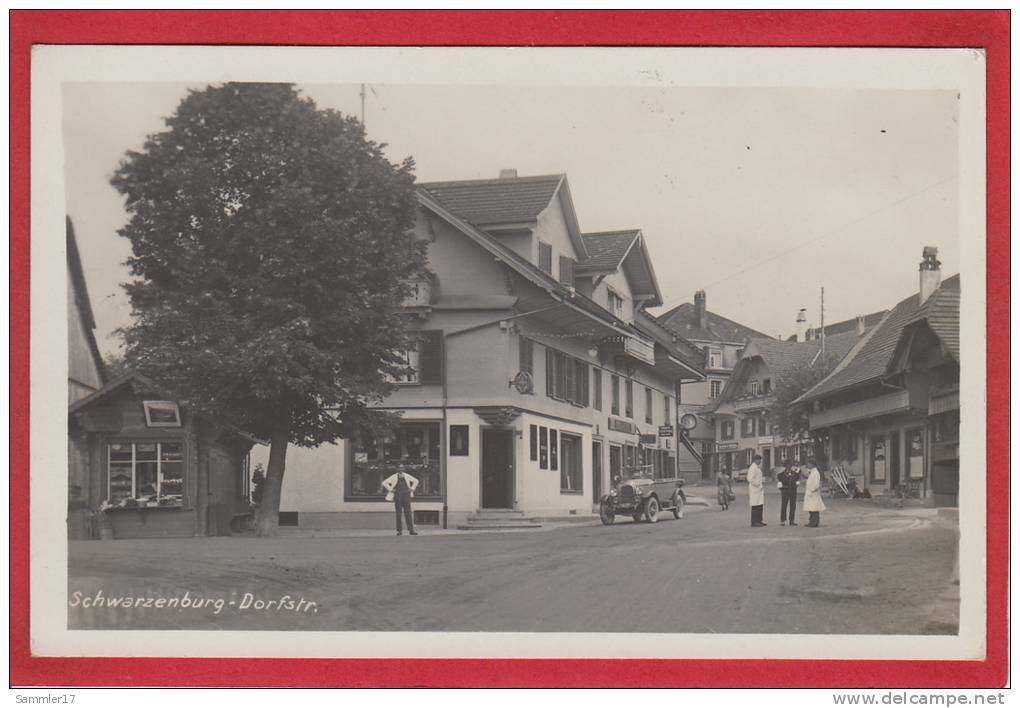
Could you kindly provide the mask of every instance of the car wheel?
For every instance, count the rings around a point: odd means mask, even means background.
[[[685,499],[681,494],[677,494],[674,500],[674,505],[672,510],[675,518],[679,519],[683,518],[684,513]]]
[[[609,504],[603,501],[600,505],[599,513],[601,521],[605,525],[610,525],[614,523],[615,517],[615,513]]]
[[[658,521],[659,505],[657,498],[653,497],[649,497],[646,501],[644,507],[644,516],[646,521],[650,523],[654,523]]]

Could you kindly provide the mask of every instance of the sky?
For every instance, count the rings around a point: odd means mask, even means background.
[[[707,309],[773,336],[793,334],[797,310],[806,307],[810,324],[819,324],[820,289],[825,288],[825,322],[830,323],[887,308],[918,290],[917,268],[924,245],[938,246],[944,278],[960,270],[957,97],[956,92],[864,89],[383,85],[367,87],[365,118],[369,139],[387,144],[386,155],[394,162],[413,155],[419,181],[496,178],[502,168],[516,168],[520,176],[566,172],[582,231],[642,228],[666,304],[655,313],[692,300],[695,290],[707,290]],[[121,197],[108,183],[125,151],[141,149],[146,135],[159,132],[189,88],[202,89],[205,84],[102,82],[68,82],[62,87],[66,206],[74,224],[96,319],[98,347],[106,354],[119,350],[114,330],[130,323],[130,308],[120,285],[129,278],[124,262],[131,248],[116,232],[128,219]],[[298,86],[320,106],[360,115],[359,84]]]

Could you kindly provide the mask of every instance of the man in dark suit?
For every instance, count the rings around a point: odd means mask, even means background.
[[[798,525],[795,521],[795,516],[797,497],[797,487],[800,480],[800,476],[799,471],[793,470],[790,462],[786,461],[784,468],[777,477],[781,493],[781,525],[786,525],[787,515],[789,515],[789,525],[794,526]]]

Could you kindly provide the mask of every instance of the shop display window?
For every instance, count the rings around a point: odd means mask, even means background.
[[[108,445],[108,505],[114,507],[165,507],[184,506],[184,447],[182,442],[115,442]]]
[[[378,439],[369,433],[363,433],[355,443],[347,493],[349,497],[375,499],[385,497],[382,481],[398,472],[405,472],[420,481],[415,496],[419,498],[441,498],[441,443],[439,423],[402,423],[387,437]]]

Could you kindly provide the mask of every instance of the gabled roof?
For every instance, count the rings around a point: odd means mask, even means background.
[[[886,374],[904,327],[925,319],[948,348],[958,358],[959,348],[959,274],[942,281],[939,289],[922,305],[916,292],[898,303],[850,352],[832,373],[793,403],[804,403],[852,387],[881,380]],[[956,310],[954,318],[953,311],[954,305]]]
[[[556,174],[539,176],[419,183],[418,188],[427,191],[431,197],[465,220],[477,226],[535,221],[541,212],[547,208],[556,194],[565,175]]]
[[[665,326],[689,340],[698,341],[727,342],[737,344],[741,344],[750,339],[773,339],[767,335],[710,311],[706,311],[706,325],[703,329],[699,323],[693,303],[683,303],[662,315],[658,318]]]
[[[718,398],[712,400],[703,408],[707,412],[713,412],[725,403],[739,397],[737,393],[745,384],[745,371],[753,359],[760,358],[768,369],[770,376],[779,382],[790,377],[800,370],[821,366],[831,367],[833,362],[842,360],[856,343],[867,336],[867,332],[860,336],[856,329],[827,336],[824,357],[822,353],[820,340],[813,340],[802,342],[786,341],[774,339],[750,339],[741,358]]]
[[[575,272],[582,273],[600,271],[614,271],[618,269],[642,232],[639,229],[583,233],[582,236],[590,256],[583,262],[578,264]]]
[[[67,260],[73,291],[73,300],[80,314],[91,354],[98,371],[100,381],[104,380],[107,375],[105,366],[97,344],[94,332],[96,325],[79,252],[72,222],[70,217],[65,217]]]
[[[496,230],[500,227],[534,223],[554,201],[558,201],[563,213],[570,239],[580,260],[587,258],[586,246],[582,238],[566,174],[549,175],[420,183],[416,186],[457,216],[475,226],[487,231]]]
[[[125,388],[130,386],[137,395],[157,395],[168,400],[176,400],[176,398],[151,379],[141,374],[134,372],[128,372],[107,383],[103,387],[76,401],[69,406],[68,411],[71,416],[91,406]],[[256,443],[267,444],[253,435],[231,425],[222,423],[222,427],[244,438]],[[177,401],[182,407],[187,408],[187,404]],[[208,419],[206,415],[199,416]]]
[[[624,334],[649,336],[659,342],[658,335],[618,318],[593,300],[572,288],[566,286],[528,260],[505,245],[497,238],[475,227],[453,213],[423,190],[418,190],[417,197],[422,206],[446,221],[531,283],[545,290],[554,297],[601,319]],[[689,354],[673,345],[671,341],[666,345],[667,336],[660,344],[668,349],[672,354],[686,363],[691,363],[700,374],[701,362],[691,362]]]
[[[828,325],[824,327],[825,333],[827,337],[845,332],[856,330],[857,322],[857,317]],[[878,324],[889,310],[882,310],[862,316],[864,328],[866,330],[870,329]],[[807,329],[807,336],[814,338],[820,336],[821,330],[820,326]],[[787,341],[795,341],[797,335],[795,334],[787,338]]]

